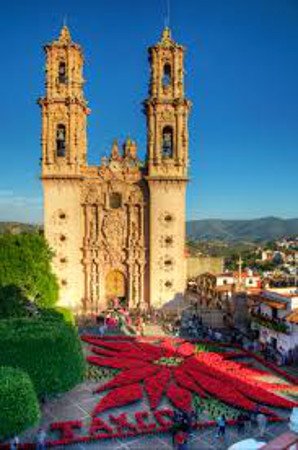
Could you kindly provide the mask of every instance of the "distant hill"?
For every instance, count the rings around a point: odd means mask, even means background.
[[[282,219],[274,217],[263,218],[250,220],[233,220],[211,219],[198,220],[188,221],[186,225],[187,237],[196,240],[216,240],[228,242],[262,242],[277,239],[286,236],[298,235],[298,219]],[[16,222],[0,222],[0,234],[6,232],[16,234],[23,232],[35,232],[43,228],[39,225],[28,224]]]
[[[24,223],[16,222],[0,222],[0,234],[7,233],[14,234],[18,234],[26,232],[26,233],[30,233],[38,231],[42,229],[41,225],[36,225]]]
[[[186,226],[188,239],[189,238],[197,240],[217,240],[229,242],[237,242],[241,241],[250,242],[262,242],[277,239],[286,236],[298,235],[298,219],[282,219],[274,217],[263,218],[250,220],[232,220],[210,219],[188,221]]]

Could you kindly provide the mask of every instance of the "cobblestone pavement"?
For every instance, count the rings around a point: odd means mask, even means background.
[[[93,388],[99,384],[97,383],[86,382],[60,397],[48,402],[42,409],[42,418],[41,425],[48,430],[50,423],[56,421],[63,421],[80,419],[88,426],[90,413],[98,401],[98,396],[92,394]],[[119,439],[93,442],[93,443],[71,445],[66,447],[56,447],[57,449],[82,450],[93,450],[97,449],[104,450],[163,450],[172,449],[171,435],[169,433],[160,435],[142,436],[137,438]],[[226,450],[228,446],[237,441],[249,437],[258,437],[258,430],[254,429],[239,436],[235,427],[227,427],[226,442],[220,442],[216,437],[215,428],[211,427],[195,432],[191,437],[189,443],[189,450]],[[278,435],[287,429],[287,423],[277,423],[275,424],[269,424],[264,440],[267,441]],[[33,442],[37,429],[31,429],[21,436],[21,442]],[[129,415],[146,407],[146,403],[144,402],[135,407],[134,405],[125,407],[125,410]],[[162,404],[161,408],[168,405]],[[103,418],[107,417],[103,414]]]
[[[229,446],[238,441],[244,439],[251,437],[267,442],[288,429],[285,423],[282,424],[273,424],[268,426],[267,432],[263,438],[260,438],[256,429],[239,436],[235,427],[228,427],[226,437],[224,442],[220,442],[215,435],[215,428],[209,428],[203,431],[196,432],[189,440],[188,450],[227,450]],[[99,442],[91,444],[69,446],[68,450],[94,450],[96,449],[109,450],[166,450],[173,449],[171,437],[168,433],[167,435],[144,437],[136,439],[117,440],[113,442]]]

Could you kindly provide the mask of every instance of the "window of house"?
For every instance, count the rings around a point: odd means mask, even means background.
[[[58,157],[65,157],[66,153],[66,129],[65,125],[61,124],[58,124],[56,130],[56,153]]]
[[[173,131],[172,127],[168,126],[167,126],[163,128],[162,137],[162,157],[165,158],[172,158],[173,156]]]
[[[58,74],[58,80],[60,84],[66,84],[67,80],[66,70],[66,66],[65,62],[61,62],[59,63]]]
[[[278,317],[278,312],[277,308],[272,308],[272,317],[273,319],[277,319]]]
[[[121,207],[122,205],[122,197],[120,193],[111,193],[109,199],[110,208],[115,209],[117,209]]]
[[[164,66],[163,75],[162,83],[164,87],[168,87],[171,83],[171,68],[170,64],[166,63]]]

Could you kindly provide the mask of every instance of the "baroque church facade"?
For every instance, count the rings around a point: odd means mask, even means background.
[[[173,40],[169,29],[165,28],[159,42],[148,50],[151,74],[148,97],[144,103],[147,126],[147,150],[145,162],[139,161],[136,142],[128,138],[120,148],[117,141],[113,143],[109,158],[102,158],[99,166],[88,166],[86,125],[89,109],[84,95],[83,56],[81,47],[73,42],[68,28],[64,25],[58,39],[45,46],[46,66],[45,96],[39,100],[42,113],[42,180],[44,195],[44,225],[46,238],[54,253],[53,267],[60,284],[60,304],[87,314],[98,312],[106,307],[110,298],[117,297],[130,308],[147,309],[151,306],[157,308],[183,294],[186,286],[185,239],[185,196],[188,177],[188,117],[191,105],[184,95],[184,48]]]

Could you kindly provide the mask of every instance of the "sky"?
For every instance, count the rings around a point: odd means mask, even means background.
[[[174,39],[186,47],[186,92],[193,105],[189,123],[190,141],[190,181],[187,194],[187,219],[215,218],[230,219],[248,219],[267,216],[298,217],[298,0],[170,0],[170,25]],[[0,19],[1,38],[0,43],[1,64],[0,153],[0,221],[11,220],[42,223],[42,191],[39,161],[41,155],[40,140],[41,117],[36,101],[44,92],[44,56],[42,46],[49,41],[56,39],[65,17],[74,41],[82,44],[86,61],[84,73],[86,81],[85,94],[92,112],[88,119],[88,159],[90,164],[99,164],[101,157],[108,153],[115,138],[122,142],[128,135],[137,141],[140,156],[144,158],[146,147],[145,117],[142,113],[142,102],[147,96],[149,73],[147,48],[159,40],[167,12],[167,0],[14,0],[2,1]]]

